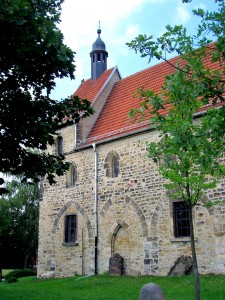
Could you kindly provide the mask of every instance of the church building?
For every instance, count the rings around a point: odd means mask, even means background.
[[[117,253],[124,258],[123,274],[136,275],[168,275],[180,257],[191,257],[191,249],[188,214],[182,201],[170,199],[168,191],[164,187],[165,180],[159,173],[157,165],[147,157],[146,141],[156,141],[160,139],[159,133],[156,128],[151,128],[146,120],[140,123],[132,123],[128,116],[131,109],[138,106],[139,100],[135,95],[139,88],[150,89],[159,92],[166,75],[173,73],[178,57],[170,59],[170,64],[163,62],[122,79],[117,67],[107,69],[108,52],[101,38],[101,30],[97,29],[98,35],[90,53],[90,68],[91,78],[82,82],[74,94],[91,102],[95,111],[94,115],[84,119],[79,123],[62,129],[56,139],[55,146],[48,149],[52,153],[63,153],[70,164],[70,169],[64,176],[58,177],[56,184],[50,186],[46,180],[43,185],[43,198],[40,202],[38,265],[38,276],[43,278],[46,274],[53,277],[73,276],[75,274],[101,274],[109,271],[109,260]],[[210,190],[202,198],[203,203],[196,206],[193,212],[197,256],[200,274],[225,274],[225,205],[223,204],[207,208],[203,205],[204,201],[225,200],[225,179],[218,184],[218,188]]]

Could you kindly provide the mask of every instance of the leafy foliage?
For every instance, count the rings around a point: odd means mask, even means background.
[[[6,187],[8,192],[4,197],[2,196],[0,200],[0,266],[5,268],[18,267],[25,267],[30,264],[36,258],[38,242],[38,227],[39,205],[39,189],[37,185],[29,185],[21,182],[17,179],[14,179],[10,182],[8,182]]]
[[[12,283],[18,282],[18,279],[16,277],[13,276],[9,277],[4,281],[9,284]]]
[[[35,274],[33,270],[29,269],[17,269],[19,270],[14,270],[8,273],[5,277],[5,281],[8,283],[13,283],[18,281],[17,278],[30,276],[34,276]]]
[[[138,94],[142,100],[140,109],[133,109],[129,115],[142,122],[143,117],[150,116],[150,123],[157,126],[163,138],[157,143],[148,143],[148,154],[156,163],[163,159],[172,163],[161,166],[160,170],[163,176],[171,182],[167,186],[175,191],[172,197],[181,197],[192,207],[200,200],[205,190],[215,186],[219,178],[225,174],[225,167],[221,162],[221,158],[225,150],[225,129],[224,125],[225,117],[224,95],[225,73],[225,46],[224,42],[225,30],[224,22],[225,16],[225,6],[224,1],[218,1],[218,11],[210,12],[196,9],[193,13],[201,17],[201,21],[196,36],[188,36],[186,29],[181,26],[167,26],[167,31],[154,41],[153,35],[149,37],[140,35],[128,44],[130,48],[140,52],[142,56],[149,56],[149,60],[155,57],[170,63],[162,53],[175,52],[180,55],[180,59],[174,67],[174,73],[166,77],[165,82],[160,94],[147,90],[140,89]],[[204,63],[209,60],[218,65],[212,70]],[[210,34],[218,39],[213,43],[207,44],[212,41],[206,38]],[[201,111],[201,121],[196,119]],[[168,114],[162,113],[169,108]],[[172,161],[174,154],[177,159]]]
[[[66,77],[74,78],[74,52],[63,43],[63,36],[57,25],[60,21],[60,13],[62,0],[13,0],[11,1],[2,1],[0,5],[0,35],[1,39],[0,56],[0,139],[1,146],[0,153],[1,158],[0,167],[1,172],[16,175],[23,175],[24,179],[31,178],[37,183],[39,177],[47,174],[50,184],[54,182],[54,173],[61,176],[68,168],[68,164],[64,163],[64,157],[45,153],[48,144],[53,145],[54,138],[60,128],[80,119],[93,113],[90,103],[86,100],[82,100],[77,97],[70,97],[61,101],[56,101],[49,98],[49,94],[55,86],[55,79]],[[39,151],[29,151],[34,148]],[[1,193],[6,192],[2,188]]]
[[[192,250],[193,270],[195,277],[195,299],[200,300],[200,287],[197,260],[195,248],[194,228],[192,214],[192,208],[201,200],[205,190],[216,187],[219,179],[225,176],[225,166],[222,160],[225,150],[225,107],[224,103],[225,89],[225,28],[224,24],[225,16],[225,5],[224,0],[219,0],[217,11],[210,12],[199,9],[192,11],[201,18],[196,35],[190,36],[182,25],[171,26],[167,25],[165,34],[155,40],[153,36],[140,35],[129,43],[129,47],[140,53],[142,57],[148,56],[150,61],[154,58],[161,59],[171,64],[166,57],[168,53],[175,53],[181,56],[174,68],[174,73],[166,77],[160,95],[152,91],[140,89],[139,95],[142,100],[139,109],[133,109],[129,115],[142,122],[143,117],[150,116],[150,123],[160,131],[161,139],[157,142],[148,142],[148,155],[156,164],[163,160],[165,164],[159,164],[159,169],[166,182],[165,186],[169,189],[172,198],[181,198],[185,203],[189,213],[191,246]],[[214,68],[207,67],[207,61],[214,64]],[[214,43],[207,37],[212,36]]]

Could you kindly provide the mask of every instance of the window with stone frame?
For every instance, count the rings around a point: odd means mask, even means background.
[[[105,164],[104,166],[106,170],[106,176],[109,177],[113,178],[118,177],[119,173],[119,156],[117,152],[115,151],[110,151],[107,156],[105,160]]]
[[[63,140],[62,136],[58,136],[56,140],[55,146],[55,150],[57,155],[63,154]]]
[[[67,243],[76,243],[77,241],[77,215],[75,214],[71,215],[66,215],[65,218],[65,231],[64,242]]]
[[[115,156],[114,155],[111,162],[112,164],[111,168],[112,170],[112,177],[115,178],[113,177],[118,177],[119,173],[119,161],[117,157]]]
[[[75,125],[75,131],[74,133],[75,137],[75,141],[74,143],[76,148],[79,145],[83,138],[83,128],[82,124],[78,123],[76,124]]]
[[[70,187],[75,186],[75,184],[77,181],[77,168],[75,164],[71,164],[69,169],[66,174],[66,187]]]
[[[188,209],[184,201],[181,201],[177,202],[173,202],[173,215],[174,231],[174,235],[176,238],[183,237],[189,237],[190,235],[190,221]]]

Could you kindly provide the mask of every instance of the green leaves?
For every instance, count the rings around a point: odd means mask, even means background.
[[[166,187],[171,189],[171,197],[176,198],[182,197],[189,205],[194,206],[201,198],[205,190],[214,188],[218,180],[225,175],[225,167],[221,160],[225,152],[225,106],[223,106],[225,89],[225,69],[224,65],[225,57],[224,31],[225,7],[224,1],[218,1],[218,12],[206,12],[201,9],[195,10],[194,14],[199,16],[201,20],[196,36],[189,36],[184,26],[167,26],[165,33],[154,41],[153,36],[140,35],[127,46],[140,52],[142,56],[148,56],[150,61],[154,57],[166,60],[166,54],[161,54],[175,52],[180,54],[180,59],[174,67],[174,73],[167,76],[159,94],[148,90],[139,90],[136,96],[141,98],[140,108],[133,109],[130,116],[140,121],[148,117],[152,126],[156,126],[160,133],[159,141],[148,143],[148,156],[158,165],[160,173],[167,180]],[[214,44],[206,45],[209,41],[206,37],[210,32],[218,39]],[[163,113],[166,108],[168,110],[167,115]],[[211,62],[210,68],[207,66]]]
[[[54,142],[54,137],[59,129],[93,113],[90,103],[86,100],[68,98],[59,102],[49,99],[48,95],[55,86],[55,79],[66,77],[74,78],[74,52],[63,43],[63,36],[57,25],[60,21],[60,13],[62,0],[12,0],[2,2],[0,6],[0,34],[1,38],[0,57],[0,142],[1,146],[0,153],[1,158],[0,171],[4,173],[10,173],[15,175],[23,174],[25,178],[31,178],[36,182],[40,176],[47,174],[50,182],[54,182],[54,173],[61,175],[68,167],[63,157],[47,155],[43,153],[49,143],[51,146]],[[37,154],[25,150],[31,148],[38,149]]]
[[[26,264],[31,263],[31,259],[35,258],[36,256],[38,240],[38,222],[39,200],[39,191],[37,185],[32,185],[22,184],[19,178],[11,178],[12,180],[6,184],[8,192],[5,196],[0,198],[0,254],[2,266],[0,267],[24,267]]]

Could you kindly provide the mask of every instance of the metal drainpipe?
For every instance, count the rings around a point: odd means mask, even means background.
[[[94,142],[93,147],[93,149],[95,153],[95,174],[94,193],[94,227],[95,245],[95,249],[94,253],[95,259],[95,274],[97,274],[98,264],[98,208],[97,204],[98,198],[98,153],[96,148],[96,144]]]

